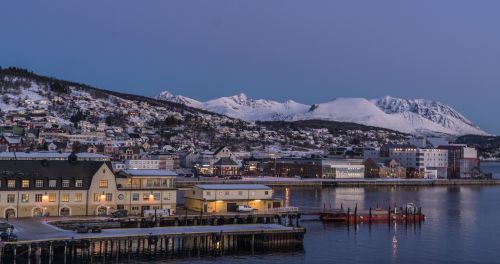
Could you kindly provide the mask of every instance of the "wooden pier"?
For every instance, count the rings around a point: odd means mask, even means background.
[[[91,263],[95,262],[106,263],[119,263],[133,259],[145,259],[149,260],[180,257],[218,256],[235,253],[246,252],[250,253],[272,251],[296,251],[302,249],[305,230],[301,228],[270,224],[264,225],[258,224],[256,225],[209,226],[200,226],[144,229],[144,228],[106,230],[99,234],[79,234],[68,231],[59,231],[61,238],[56,238],[4,243],[0,249],[0,257],[1,263]]]

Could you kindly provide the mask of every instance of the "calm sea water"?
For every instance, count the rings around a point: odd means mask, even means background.
[[[312,220],[301,223],[307,229],[303,252],[256,255],[250,256],[228,256],[213,258],[193,258],[174,261],[169,259],[168,263],[281,263],[500,263],[500,186],[463,186],[455,187],[333,188],[276,188],[276,194],[292,206],[316,207],[329,206],[335,207],[344,206],[365,208],[374,207],[378,204],[382,207],[392,204],[402,205],[407,202],[414,202],[423,207],[423,212],[427,217],[426,221],[418,225],[359,224],[356,228],[324,223]],[[487,169],[500,176],[500,164],[487,163]]]

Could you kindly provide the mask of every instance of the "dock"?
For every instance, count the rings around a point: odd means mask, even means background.
[[[239,252],[291,251],[301,250],[303,248],[304,228],[272,224],[257,224],[210,226],[193,226],[134,228],[105,229],[100,233],[86,233],[82,234],[56,227],[44,222],[31,221],[23,224],[17,223],[20,229],[18,235],[20,240],[16,242],[6,242],[1,245],[0,252],[1,263],[89,263],[96,261],[103,262],[107,261],[119,263],[131,259],[155,259],[172,258],[182,256],[199,256],[210,255],[217,256]],[[31,230],[41,230],[35,233]]]

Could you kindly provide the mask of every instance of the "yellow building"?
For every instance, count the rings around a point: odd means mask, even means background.
[[[174,176],[171,172],[167,174],[147,175],[124,174],[116,177],[112,171],[109,161],[94,160],[90,159],[83,160],[70,155],[67,160],[40,159],[8,160],[0,160],[0,209],[1,217],[69,216],[85,216],[108,215],[115,209],[126,209],[133,214],[139,214],[145,209],[170,209],[172,214],[175,210],[176,198],[176,191],[174,187]],[[140,185],[131,185],[127,183],[140,183]]]
[[[273,198],[273,190],[267,186],[259,184],[205,184],[203,185],[195,185],[191,190],[185,191],[184,198],[184,202],[186,209],[193,211],[208,213],[215,213],[238,212],[238,206],[244,205],[249,206],[257,212],[262,212],[272,208],[282,207],[282,200]]]

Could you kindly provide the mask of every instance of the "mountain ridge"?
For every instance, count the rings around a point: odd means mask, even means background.
[[[280,121],[321,120],[356,123],[371,126],[385,128],[416,135],[445,135],[458,136],[470,134],[475,135],[489,135],[456,110],[445,104],[434,100],[420,99],[406,99],[387,96],[374,99],[340,97],[327,102],[309,105],[289,100],[281,102],[265,99],[253,99],[242,93],[237,95],[217,98],[203,102],[187,97],[166,92],[162,92],[156,99],[174,102],[248,121]]]

